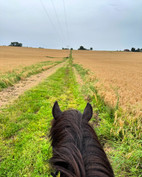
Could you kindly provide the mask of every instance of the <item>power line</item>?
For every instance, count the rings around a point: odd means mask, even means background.
[[[61,38],[60,34],[56,28],[56,27],[52,21],[52,20],[44,4],[42,0],[40,0],[41,5],[43,9],[49,20],[53,28],[56,32],[58,35],[60,40],[61,39],[62,41],[62,36]]]
[[[63,32],[60,21],[58,17],[58,15],[54,4],[53,0],[51,0],[51,3],[53,7],[55,15],[57,20],[58,26],[59,28],[57,29],[60,29],[62,36],[64,36]]]
[[[49,20],[53,27],[54,27],[54,24],[53,24],[49,14],[48,13],[48,12],[43,3],[42,0],[40,0],[42,7],[44,10]]]
[[[63,0],[64,12],[65,21],[66,31],[68,43],[70,44],[70,39],[68,26],[67,19],[66,10],[65,1]]]

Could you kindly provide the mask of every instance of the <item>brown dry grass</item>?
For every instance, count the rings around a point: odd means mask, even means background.
[[[117,102],[118,94],[119,96],[119,105],[124,108],[137,107],[138,111],[142,113],[142,53],[117,52],[95,51],[73,51],[73,54],[74,62],[83,65],[83,67],[90,69],[94,74],[97,79],[99,79],[99,80],[95,86],[99,90],[99,94],[104,97],[105,101],[111,105],[115,106]]]
[[[69,51],[65,50],[61,50],[45,49],[32,48],[20,47],[8,47],[0,46],[0,73],[7,72],[7,71],[11,71],[14,69],[22,67],[31,65],[39,62],[46,61],[58,61],[63,59],[63,57],[67,57],[69,55]],[[50,58],[50,57],[54,57],[55,58]]]

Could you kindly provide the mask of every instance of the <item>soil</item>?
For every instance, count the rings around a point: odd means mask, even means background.
[[[11,103],[15,100],[22,94],[26,91],[35,86],[54,73],[58,68],[62,67],[65,63],[61,63],[61,64],[55,66],[45,71],[44,71],[41,73],[34,75],[19,82],[13,86],[11,87],[9,87],[5,89],[0,92],[0,108],[6,106],[6,105]]]
[[[80,76],[74,67],[74,71],[76,78],[77,81],[82,87],[83,83],[83,82]]]

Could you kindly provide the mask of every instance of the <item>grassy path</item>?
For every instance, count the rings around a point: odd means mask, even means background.
[[[79,91],[72,68],[69,65],[58,70],[58,71],[36,87],[28,91],[23,95],[12,105],[5,109],[1,110],[0,117],[0,176],[6,176],[10,177],[19,176],[49,176],[51,168],[50,170],[48,161],[51,155],[51,150],[49,141],[48,137],[48,133],[50,128],[51,122],[52,117],[51,112],[53,104],[57,99],[61,106],[62,110],[69,108],[77,108],[81,111],[83,111],[85,104],[84,100]]]
[[[0,110],[0,176],[5,177],[13,177],[17,176],[32,177],[45,177],[50,176],[51,170],[52,170],[49,165],[49,160],[52,154],[52,150],[50,144],[48,136],[49,130],[51,126],[52,114],[51,115],[53,105],[56,100],[58,101],[62,110],[65,110],[69,108],[75,108],[82,112],[88,101],[92,104],[95,112],[91,123],[98,126],[95,129],[104,147],[107,151],[114,168],[116,176],[140,176],[140,141],[137,140],[137,149],[136,154],[127,156],[131,150],[135,144],[133,138],[131,139],[132,145],[130,146],[128,140],[123,141],[121,133],[115,134],[116,131],[113,126],[114,126],[115,114],[118,108],[111,108],[107,106],[97,93],[92,84],[97,80],[90,80],[88,73],[89,72],[78,65],[74,65],[80,76],[84,82],[81,87],[76,81],[76,77],[74,72],[71,55],[70,59],[65,67],[60,68],[59,70],[37,86],[28,91],[17,100],[16,100],[14,104],[6,108]]]

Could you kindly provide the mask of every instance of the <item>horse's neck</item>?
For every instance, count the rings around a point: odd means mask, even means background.
[[[84,165],[85,169],[86,177],[93,176],[108,177],[112,177],[114,176],[113,173],[111,166],[105,153],[100,143],[99,142],[98,138],[95,132],[91,131],[84,131],[83,146],[83,152],[82,157],[83,155]]]

